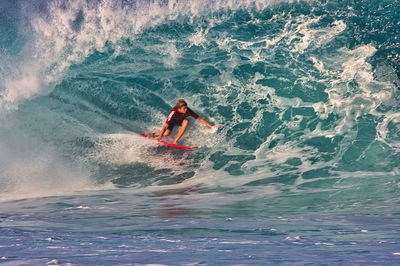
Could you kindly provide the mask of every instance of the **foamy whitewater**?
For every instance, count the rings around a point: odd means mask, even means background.
[[[1,0],[0,8],[0,263],[7,265],[116,265],[147,264],[180,265],[228,265],[232,264],[281,265],[394,265],[400,263],[400,1],[361,1],[187,0]],[[180,144],[201,147],[193,152],[172,149],[140,137],[138,133],[160,130],[170,110],[178,98],[184,98],[192,109],[211,123],[222,125],[218,130],[210,129],[192,119]]]

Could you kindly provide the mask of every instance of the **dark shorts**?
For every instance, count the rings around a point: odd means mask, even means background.
[[[169,125],[167,129],[169,129],[171,132],[175,126],[179,126],[178,127],[182,125],[183,120],[172,120]]]

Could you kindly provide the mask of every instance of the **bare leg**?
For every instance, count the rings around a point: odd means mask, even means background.
[[[182,122],[181,126],[175,139],[173,143],[173,144],[177,144],[178,140],[179,140],[185,131],[186,129],[188,124],[188,120],[186,119],[185,118]]]
[[[169,136],[171,132],[172,131],[168,129],[164,132],[163,136]],[[154,132],[154,137],[158,137],[160,134],[160,132],[156,132],[155,134]]]

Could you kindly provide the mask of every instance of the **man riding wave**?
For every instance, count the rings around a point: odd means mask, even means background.
[[[191,116],[203,124],[209,127],[215,128],[219,128],[219,125],[212,125],[202,118],[189,108],[188,108],[187,104],[184,99],[179,99],[176,104],[176,105],[170,112],[164,125],[160,131],[155,133],[146,132],[144,136],[151,137],[158,137],[159,142],[163,136],[169,136],[171,132],[175,126],[180,126],[178,133],[173,143],[173,144],[177,144],[177,143],[184,133],[187,127],[189,122],[187,117]]]

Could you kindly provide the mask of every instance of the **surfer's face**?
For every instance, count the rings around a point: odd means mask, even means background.
[[[180,108],[178,108],[178,110],[179,112],[185,114],[187,110],[187,108],[188,107],[184,106]]]

